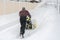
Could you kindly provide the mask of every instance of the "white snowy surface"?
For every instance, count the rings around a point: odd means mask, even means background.
[[[25,38],[24,39],[20,39],[19,34],[20,29],[19,18],[18,11],[17,13],[13,13],[13,14],[9,16],[11,17],[8,17],[4,16],[0,18],[1,19],[0,22],[1,26],[0,27],[0,40],[60,40],[60,14],[58,14],[56,8],[51,6],[46,6],[42,7],[38,7],[38,8],[33,10],[33,11],[30,12],[32,16],[32,20],[36,20],[38,25],[37,27],[39,27],[34,30],[26,30],[25,35],[24,34]],[[14,15],[14,16],[13,17],[13,15]],[[3,22],[3,23],[2,24],[2,22]],[[10,22],[11,22],[11,23],[10,24]]]

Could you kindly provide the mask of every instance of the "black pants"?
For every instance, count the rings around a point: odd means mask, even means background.
[[[24,35],[25,31],[26,23],[26,18],[27,17],[23,16],[21,18],[20,16],[20,21],[21,25],[20,32],[21,35]]]

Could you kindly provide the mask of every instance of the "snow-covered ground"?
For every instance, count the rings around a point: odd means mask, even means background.
[[[7,15],[1,16],[0,17],[1,21],[0,19],[0,25],[1,23],[0,28],[0,40],[60,40],[60,13],[59,15],[55,7],[51,6],[39,6],[39,7],[35,9],[32,11],[30,11],[30,12],[32,16],[32,21],[35,20],[37,25],[37,28],[33,30],[26,30],[25,34],[25,38],[24,39],[20,39],[19,34],[20,29],[19,18],[18,12],[11,14],[8,18]]]

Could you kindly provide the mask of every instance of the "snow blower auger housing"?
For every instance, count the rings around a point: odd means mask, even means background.
[[[26,18],[26,29],[32,29],[32,24],[31,19],[28,15]]]

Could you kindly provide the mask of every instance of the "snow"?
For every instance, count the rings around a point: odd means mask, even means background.
[[[25,35],[24,34],[25,38],[24,39],[20,39],[19,35],[20,31],[19,17],[18,12],[11,14],[7,16],[8,15],[1,16],[0,25],[1,23],[0,28],[0,40],[60,40],[60,13],[59,15],[55,7],[53,6],[44,6],[40,7],[39,5],[39,7],[35,9],[32,11],[30,11],[32,16],[32,21],[35,20],[36,20],[37,24],[36,22],[37,26],[37,28],[33,30],[26,30]]]

